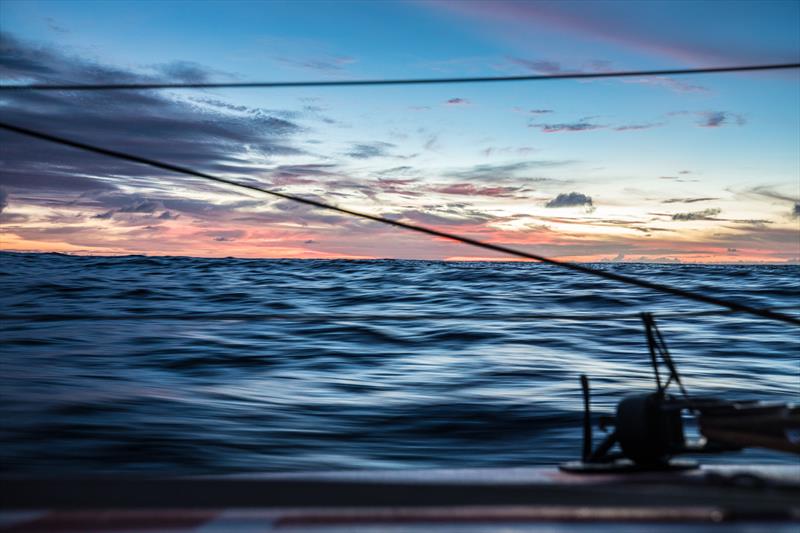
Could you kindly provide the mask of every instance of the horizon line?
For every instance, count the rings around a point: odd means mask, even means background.
[[[203,259],[214,260],[228,259],[241,260],[264,260],[333,261],[414,261],[460,263],[528,263],[547,264],[537,260],[521,258],[461,258],[457,256],[450,258],[429,259],[417,258],[381,257],[248,257],[227,255],[223,256],[206,256],[136,253],[118,253],[108,252],[98,253],[75,251],[4,250],[0,248],[0,253],[24,255],[58,255],[76,257],[116,258],[136,257],[157,258]],[[619,261],[607,260],[579,261],[568,261],[577,264],[652,264],[677,265],[800,265],[800,258],[796,258],[784,260],[746,261],[684,261],[677,258],[672,261],[643,260]]]

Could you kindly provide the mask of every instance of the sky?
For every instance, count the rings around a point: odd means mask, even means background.
[[[711,75],[422,86],[90,92],[0,93],[0,113],[6,122],[174,163],[235,180],[570,261],[703,262],[798,262],[800,258],[800,72],[796,70]],[[0,78],[3,83],[69,83],[334,80],[415,77],[494,76],[800,62],[800,1],[494,2],[411,1],[355,2],[113,2],[0,0]],[[482,250],[211,183],[0,132],[0,250],[224,257],[477,259],[501,258]]]

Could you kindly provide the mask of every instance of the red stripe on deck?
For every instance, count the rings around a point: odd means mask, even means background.
[[[685,522],[702,523],[715,523],[724,520],[725,515],[720,509],[709,507],[661,508],[657,507],[647,508],[605,507],[535,506],[512,507],[482,508],[413,509],[376,509],[322,512],[289,512],[275,521],[275,527],[343,525],[430,523],[443,524],[531,522],[642,522],[667,523]]]
[[[215,518],[222,511],[214,510],[205,511],[199,510],[140,510],[109,510],[107,511],[55,511],[31,521],[12,525],[11,527],[2,529],[3,533],[67,533],[109,531],[128,531],[166,529],[173,531],[191,530]]]

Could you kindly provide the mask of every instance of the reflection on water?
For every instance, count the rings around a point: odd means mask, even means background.
[[[548,464],[576,457],[580,450],[580,372],[591,375],[596,411],[610,410],[621,394],[653,387],[641,323],[616,317],[643,311],[674,313],[658,320],[691,393],[784,401],[800,397],[800,337],[789,326],[739,315],[679,316],[709,308],[532,263],[450,263],[419,261],[319,261],[165,258],[95,258],[54,255],[0,254],[0,289],[3,315],[36,315],[38,319],[6,320],[2,323],[0,458],[6,471],[25,473],[119,472],[124,471],[199,473],[314,469],[494,466]],[[796,307],[800,301],[800,266],[710,266],[625,264],[596,266],[766,307]],[[794,458],[761,451],[723,457],[725,461],[789,462]],[[506,315],[536,314],[535,320],[505,320]],[[196,316],[200,313],[228,316],[224,321]],[[570,320],[575,315],[592,315],[593,320]]]

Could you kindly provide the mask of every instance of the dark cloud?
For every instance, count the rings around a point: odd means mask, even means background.
[[[140,200],[118,209],[117,212],[124,213],[152,213],[162,208],[162,205],[158,202],[150,200]]]
[[[410,197],[419,196],[423,193],[410,189],[418,182],[418,178],[379,178],[375,184],[375,185],[381,192],[393,194],[399,194]]]
[[[613,127],[614,131],[630,131],[651,129],[663,126],[663,123],[644,123],[642,124],[634,124],[624,125]]]
[[[800,199],[775,191],[765,186],[759,186],[751,189],[750,190],[751,193],[768,198],[781,201],[785,201],[797,204],[800,203]]]
[[[430,226],[477,226],[493,219],[492,215],[468,207],[461,204],[445,204],[447,205],[424,206],[420,209],[408,209],[398,213],[394,213],[383,215],[388,218],[397,219],[404,219],[414,223]]]
[[[444,194],[470,196],[506,197],[515,197],[520,192],[521,188],[517,187],[498,186],[492,187],[482,187],[469,183],[456,183],[452,184],[430,187],[430,191]]]
[[[789,215],[793,218],[800,218],[800,198],[790,196],[773,190],[766,186],[760,186],[750,189],[749,193],[766,198],[783,202],[787,202],[791,204]]]
[[[604,259],[603,262],[614,262],[637,263],[681,263],[680,259],[673,257],[659,257],[645,256],[641,255],[637,258],[631,257],[626,257],[625,253],[620,252],[613,258]]]
[[[423,146],[425,150],[435,150],[439,148],[439,138],[438,134],[433,134],[428,137],[425,141]]]
[[[555,111],[551,109],[532,109],[528,111],[530,112],[529,113],[538,115],[541,114],[547,114],[552,113]]]
[[[737,121],[741,126],[744,122],[741,116],[725,112],[706,112],[702,114],[702,119],[697,123],[701,126],[710,128],[719,127],[732,121],[732,119]]]
[[[451,171],[446,174],[447,176],[462,179],[486,180],[495,182],[512,179],[517,179],[539,181],[544,181],[548,179],[544,178],[531,178],[521,175],[533,170],[565,166],[573,162],[572,161],[562,160],[529,160],[515,163],[497,164],[481,164],[465,169]]]
[[[353,145],[350,151],[345,155],[357,159],[367,159],[379,157],[385,157],[389,156],[388,150],[395,147],[395,145],[391,143],[381,142],[374,142],[372,143],[361,143]]]
[[[694,203],[698,202],[719,200],[719,198],[707,197],[698,197],[696,198],[674,198],[665,200],[661,202],[665,204],[678,203]]]
[[[420,173],[413,167],[408,165],[403,165],[378,171],[377,173],[383,175],[390,175],[395,176],[399,175],[404,176],[415,176]]]
[[[735,219],[731,222],[751,226],[765,226],[774,222],[767,219]]]
[[[47,23],[49,29],[57,33],[61,33],[63,34],[70,33],[68,29],[58,24],[54,18],[50,17],[46,17],[45,20]]]
[[[701,211],[678,213],[673,214],[671,218],[675,221],[687,221],[710,220],[720,220],[715,216],[720,214],[721,210],[718,208],[710,208]]]
[[[0,188],[0,213],[2,213],[8,205],[8,194],[6,190],[2,188]]]
[[[222,109],[225,109],[229,111],[246,112],[250,110],[249,106],[241,105],[236,105],[214,98],[196,97],[191,99],[196,102],[197,102]]]
[[[571,123],[534,124],[530,124],[529,127],[539,128],[542,132],[546,133],[569,132],[578,132],[595,130],[605,128],[606,126],[583,121]]]
[[[671,180],[677,182],[685,183],[686,182],[697,182],[700,180],[694,179],[688,179],[680,177],[672,176],[660,176],[659,179],[666,180]],[[688,172],[679,172],[679,174],[688,174]]]
[[[658,76],[651,76],[651,77],[627,79],[626,78],[625,83],[647,85],[666,88],[673,91],[683,93],[700,93],[709,91],[710,90],[706,87],[689,83],[671,78]]]
[[[271,171],[272,185],[281,186],[316,183],[318,177],[329,176],[334,176],[338,175],[337,170],[338,166],[334,164],[298,164],[294,165],[281,165],[275,168]]]
[[[544,60],[531,60],[513,57],[509,57],[510,61],[531,71],[544,74],[554,74],[563,72],[560,63],[554,61]]]
[[[153,69],[164,76],[168,80],[172,82],[195,83],[208,82],[211,72],[201,65],[197,63],[189,61],[174,61],[168,63],[153,65]]]
[[[0,107],[5,121],[100,145],[208,172],[250,173],[250,157],[303,153],[290,140],[303,129],[292,121],[262,112],[235,115],[223,110],[201,108],[191,102],[161,92],[143,91],[64,93],[59,92],[41,93],[32,92],[6,93]],[[172,188],[164,178],[188,181],[184,178],[146,167],[37,141],[4,132],[0,137],[3,148],[3,165],[0,183],[13,192],[27,191],[32,202],[46,194],[63,193],[74,195],[90,193],[98,199],[111,197],[100,194],[118,190],[118,183],[160,189],[166,194]],[[67,55],[57,50],[20,41],[6,33],[0,33],[0,73],[4,78],[46,83],[58,82],[75,83],[139,82],[157,80],[152,75],[135,73]],[[159,67],[161,76],[168,73],[187,79],[206,79],[199,65],[186,63],[170,63]],[[212,190],[215,186],[203,183],[204,190]]]
[[[576,192],[571,192],[569,193],[563,193],[559,194],[554,198],[546,203],[544,207],[551,208],[571,207],[580,206],[593,206],[592,198],[584,194]]]
[[[669,113],[670,116],[684,116],[686,115],[698,117],[697,122],[697,126],[708,128],[716,128],[731,125],[735,125],[742,126],[746,124],[746,120],[743,115],[726,111],[678,111]]]
[[[219,230],[217,231],[205,232],[204,235],[211,237],[214,241],[219,242],[232,242],[246,236],[246,232],[242,230]]]
[[[466,99],[462,98],[451,98],[445,102],[446,105],[453,106],[460,106],[469,105],[470,101]]]
[[[280,62],[293,67],[298,67],[304,69],[324,72],[339,71],[356,62],[355,58],[348,56],[327,56],[316,58],[304,58],[276,57],[275,59]]]
[[[160,221],[173,220],[179,217],[164,209],[164,203],[161,201],[139,198],[134,197],[126,204],[95,215],[91,218],[100,219],[113,219],[117,214],[132,215],[142,215],[133,219],[130,217],[125,217],[127,223],[141,224],[143,220],[154,219]],[[97,203],[101,204],[119,204],[120,200],[126,197],[121,196],[107,197],[101,197]],[[156,211],[163,211],[160,215],[156,216]],[[149,223],[155,223],[151,221]]]

